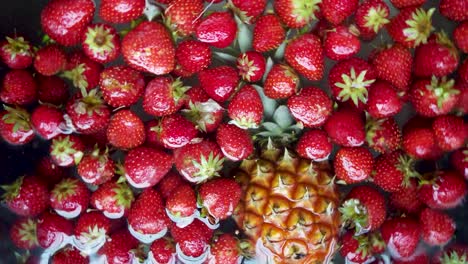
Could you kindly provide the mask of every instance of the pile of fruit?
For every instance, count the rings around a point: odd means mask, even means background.
[[[4,37],[0,43],[0,59],[10,69],[1,77],[0,100],[4,105],[0,113],[0,136],[5,142],[19,147],[38,139],[49,142],[49,156],[40,158],[33,175],[19,175],[16,181],[2,187],[5,206],[18,217],[9,230],[20,263],[197,263],[201,264],[280,263],[346,263],[468,263],[468,246],[455,243],[456,222],[446,210],[461,206],[467,193],[468,165],[468,124],[464,121],[468,108],[468,1],[464,0],[390,0],[227,0],[101,0],[50,0],[41,12],[43,43],[31,43],[20,32]],[[450,27],[436,28],[436,17]]]

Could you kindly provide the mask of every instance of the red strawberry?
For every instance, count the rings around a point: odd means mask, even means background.
[[[99,84],[103,97],[106,103],[113,107],[129,106],[137,102],[143,93],[145,86],[145,81],[143,75],[139,72],[129,67],[123,66],[114,66],[105,69],[101,72]]]
[[[254,22],[262,15],[267,4],[267,0],[254,0],[250,1],[236,0],[231,0],[229,6],[233,11],[244,23],[251,24]],[[217,2],[212,0],[206,2]]]
[[[461,92],[459,96],[458,94],[458,101],[456,106],[456,110],[463,114],[467,114],[468,113],[468,80],[466,83],[462,84],[459,80],[456,84],[456,89],[459,89]],[[467,76],[466,74],[467,81],[468,79],[468,67],[465,68],[467,68]],[[468,63],[466,63],[467,65],[468,66]]]
[[[119,230],[111,235],[104,246],[99,250],[99,255],[105,256],[105,263],[110,264],[122,264],[131,263],[137,260],[135,255],[137,250],[138,244],[138,240],[133,237],[127,230]]]
[[[396,16],[392,18],[390,22],[387,26],[387,29],[390,35],[395,42],[399,43],[408,48],[419,46],[421,44],[425,44],[430,34],[433,29],[432,24],[432,16],[435,11],[435,8],[432,8],[426,11],[426,10],[412,6],[400,10],[400,11]]]
[[[245,159],[253,153],[254,149],[253,141],[251,136],[248,131],[231,124],[223,124],[217,129],[216,139],[217,143],[221,149],[225,157],[233,161],[237,161]]]
[[[111,26],[106,24],[100,23],[96,23],[88,26],[85,30],[82,39],[82,48],[84,53],[91,59],[97,62],[102,63],[106,63],[110,62],[114,60],[119,56],[120,52],[120,40],[119,36],[116,30]]]
[[[60,135],[53,139],[50,147],[49,154],[56,165],[63,167],[69,167],[78,164],[81,160],[84,154],[85,146],[82,141],[81,138],[75,135]]]
[[[416,6],[420,6],[424,4],[425,2],[425,0],[391,0],[389,1],[393,4],[392,5],[399,9],[406,8],[404,7]]]
[[[368,263],[372,257],[373,252],[370,243],[369,238],[366,234],[362,235],[357,235],[352,231],[348,231],[343,235],[342,235],[340,239],[342,246],[340,249],[340,254],[345,258],[347,262],[356,263]]]
[[[277,16],[273,14],[266,14],[265,16],[260,16],[255,24],[253,31],[253,40],[252,45],[254,50],[258,52],[264,52],[272,50],[278,48],[286,38],[286,31],[282,26],[281,22]],[[275,3],[279,3],[276,0]]]
[[[175,258],[175,247],[174,242],[171,238],[167,237],[166,237],[153,241],[150,247],[150,251],[148,254],[148,259],[156,263],[169,263],[174,262]]]
[[[216,101],[220,102],[224,102],[228,100],[230,96],[234,93],[239,81],[239,77],[237,71],[233,68],[229,66],[221,66],[214,68],[206,69],[200,72],[198,77],[200,82],[201,86],[210,97]]]
[[[6,40],[0,42],[0,59],[11,69],[26,69],[32,64],[33,60],[33,48],[31,44],[25,38],[21,36],[9,37],[7,35]]]
[[[74,218],[76,217],[87,209],[89,204],[90,192],[85,184],[77,179],[73,178],[66,178],[61,181],[55,185],[51,192],[50,199],[51,208],[53,208],[56,213],[66,218]]]
[[[109,181],[114,175],[114,162],[110,157],[107,151],[101,152],[97,146],[93,151],[93,152],[84,156],[80,162],[77,167],[77,171],[82,180],[87,183],[94,185],[99,185]]]
[[[297,94],[293,95],[288,99],[287,106],[293,117],[305,127],[317,127],[322,126],[331,114],[332,112],[332,101],[324,91],[316,87],[312,86],[310,87],[305,87]]]
[[[49,37],[61,45],[68,46],[73,46],[79,43],[85,27],[92,21],[95,10],[95,5],[93,1],[89,0],[54,0],[49,2],[42,11],[41,16],[41,25],[43,30]]]
[[[464,147],[452,153],[450,161],[455,170],[456,169],[458,173],[462,175],[467,179],[468,179],[468,148]]]
[[[443,212],[434,210],[429,208],[427,208],[422,211],[420,215],[421,233],[422,238],[424,242],[432,246],[442,246],[448,243],[452,238],[454,234],[455,230],[455,222],[451,219],[449,215]]]
[[[168,154],[159,150],[146,147],[138,147],[129,151],[124,162],[125,172],[125,176],[130,185],[136,188],[147,188],[156,185],[168,172],[172,166],[172,157]]]
[[[328,21],[334,25],[338,25],[357,10],[359,2],[358,0],[323,0],[321,4],[321,12]]]
[[[10,238],[15,246],[21,249],[30,250],[34,249],[39,246],[36,233],[36,227],[37,223],[36,220],[29,218],[20,218],[13,223],[10,228],[9,232]]]
[[[390,201],[391,205],[397,209],[402,210],[409,213],[418,213],[422,208],[423,204],[418,198],[418,183],[416,179],[411,179],[408,186],[401,186],[397,192],[392,192],[390,196]]]
[[[185,145],[185,146],[174,151],[174,162],[177,170],[184,178],[190,182],[200,183],[215,176],[218,176],[220,171],[223,167],[224,157],[220,148],[215,142],[204,140],[198,143]]]
[[[214,263],[235,264],[239,263],[240,255],[239,248],[239,242],[236,237],[229,233],[225,233],[214,239],[214,241],[211,247],[211,256]]]
[[[199,191],[200,203],[207,212],[214,218],[222,220],[228,218],[233,212],[239,202],[241,195],[241,189],[238,183],[234,179],[222,178],[217,178],[209,181],[201,185]]]
[[[324,52],[327,57],[334,60],[341,60],[348,59],[358,53],[361,47],[360,40],[351,27],[342,26],[340,25],[327,32],[323,45],[324,47]]]
[[[334,168],[336,175],[339,180],[343,181],[348,184],[353,183],[361,182],[367,179],[370,175],[372,171],[374,161],[372,155],[368,149],[363,147],[356,147],[354,148],[344,147],[339,149],[336,155],[334,163]]]
[[[431,128],[424,127],[420,126],[410,127],[407,125],[403,131],[402,146],[403,150],[409,155],[414,158],[419,159],[435,159],[442,155],[440,148],[437,145],[435,141],[435,135]]]
[[[444,16],[451,20],[456,21],[461,21],[468,20],[468,6],[465,0],[441,0],[439,7],[440,13]]]
[[[360,33],[360,37],[367,39],[373,39],[377,34],[384,26],[390,22],[390,9],[384,1],[380,0],[366,0],[360,4],[356,11],[355,18],[355,22],[358,29]]]
[[[91,199],[90,201],[93,207],[103,212],[105,216],[111,219],[116,219],[127,215],[133,201],[134,197],[132,191],[127,184],[113,181],[109,181],[99,186],[99,188],[91,195]]]
[[[170,230],[173,237],[176,243],[177,243],[176,248],[177,256],[182,260],[180,261],[189,262],[183,260],[192,257],[201,257],[202,255],[207,253],[208,245],[213,233],[213,231],[202,222],[196,219],[189,225],[183,228],[179,228],[177,225],[173,224],[170,226]]]
[[[65,68],[67,61],[66,55],[62,49],[58,45],[52,44],[42,48],[37,51],[34,61],[34,67],[36,71],[43,75],[47,76],[51,76],[56,74],[60,72]]]
[[[23,176],[18,178],[10,185],[4,185],[0,187],[6,192],[2,196],[2,197],[8,209],[17,215],[29,217],[35,216],[39,214],[47,208],[49,204],[49,195],[47,187],[38,177],[32,176]]]
[[[140,24],[125,36],[122,41],[122,53],[126,62],[132,67],[137,70],[158,75],[162,75],[167,74],[173,70],[175,65],[175,48],[171,36],[167,30],[161,23],[147,21]]]
[[[385,220],[386,216],[386,212],[385,199],[381,193],[375,188],[370,186],[363,185],[354,187],[348,195],[340,209],[342,216],[343,223],[347,224],[356,229],[357,233],[362,233],[377,230]]]
[[[79,132],[85,134],[93,134],[100,131],[108,126],[110,118],[110,112],[109,108],[105,105],[101,97],[96,89],[94,89],[87,93],[82,97],[76,96],[67,102],[66,111],[75,129]]]
[[[228,112],[229,116],[232,120],[231,122],[240,127],[245,129],[252,128],[257,128],[260,124],[263,118],[263,105],[260,97],[257,91],[253,87],[249,85],[245,85],[233,98],[230,102],[228,108]]]
[[[75,241],[84,245],[88,245],[94,242],[100,241],[100,244],[104,244],[105,238],[109,232],[111,228],[111,221],[107,218],[100,212],[95,211],[91,211],[83,214],[78,218],[74,231],[75,237]]]
[[[184,108],[188,108],[190,107],[190,103],[205,102],[209,100],[210,98],[208,94],[199,86],[194,86],[189,90],[187,91],[185,100],[184,101]]]
[[[382,50],[377,53],[373,58],[372,63],[379,79],[384,80],[388,82],[394,86],[400,91],[406,91],[409,87],[411,79],[411,75],[413,64],[413,59],[411,54],[409,50],[400,45],[395,45],[388,48]]]
[[[439,79],[433,76],[432,79],[419,79],[413,83],[410,92],[410,100],[414,107],[417,113],[423,116],[432,117],[447,114],[454,108],[457,102],[458,97],[457,95],[461,92],[454,85],[454,79],[447,80],[446,77]]]
[[[135,19],[136,19],[142,15],[145,7],[145,0],[102,0],[100,4],[99,11],[99,16],[107,22],[112,23],[125,23],[130,22]]]
[[[297,143],[296,147],[296,151],[301,157],[313,160],[319,162],[327,159],[331,153],[333,147],[331,142],[327,135],[324,131],[316,129],[306,130],[300,137]]]
[[[467,96],[464,94],[467,94],[466,91],[464,93],[463,90],[468,90],[468,88],[462,88],[464,87],[468,87],[468,59],[465,59],[461,64],[457,71],[459,79],[459,81],[457,81],[457,86],[458,86],[463,89],[459,89],[462,90],[462,94],[460,97]],[[462,100],[462,98],[459,99]]]
[[[89,257],[87,255],[83,255],[78,249],[70,245],[59,251],[54,254],[51,259],[51,263],[54,264],[86,264],[90,263]]]
[[[31,123],[36,133],[41,137],[47,140],[49,140],[55,137],[63,132],[63,128],[62,128],[65,124],[64,117],[63,119],[63,114],[60,110],[53,106],[47,105],[40,105],[34,109],[31,115]]]
[[[421,231],[420,227],[417,221],[409,217],[400,217],[387,220],[382,224],[381,229],[382,238],[383,238],[391,255],[396,258],[403,258],[411,256],[415,252],[417,247],[419,243],[419,239]]]
[[[83,53],[78,51],[73,53],[69,58],[66,68],[66,71],[63,72],[62,76],[70,80],[76,88],[89,91],[94,88],[99,84],[100,74],[103,70],[103,66],[99,63],[94,61],[89,58]]]
[[[403,106],[403,103],[399,96],[397,92],[388,82],[378,80],[371,85],[368,90],[368,98],[366,106],[366,110],[372,117],[377,118],[381,118],[390,117],[394,116],[400,112]]]
[[[249,51],[244,53],[241,53],[237,59],[237,69],[239,70],[239,74],[244,81],[251,82],[256,82],[261,80],[265,72],[266,66],[265,59],[261,53],[253,51]]]
[[[464,53],[468,53],[468,23],[466,20],[465,22],[461,22],[455,29],[453,33],[453,39],[456,45],[460,51]]]
[[[150,120],[146,122],[145,123],[145,136],[146,134],[145,143],[146,145],[152,147],[159,149],[163,147],[162,146],[159,137],[159,133],[157,128],[159,124],[159,120]]]
[[[205,43],[199,41],[191,40],[186,40],[179,43],[176,49],[175,54],[178,66],[192,75],[201,71],[208,67],[211,63],[212,54],[209,45]]]
[[[53,213],[45,212],[38,218],[37,223],[37,236],[38,242],[41,247],[45,249],[49,249],[53,250],[62,247],[69,242],[68,238],[73,235],[74,226],[73,222]]]
[[[366,126],[366,140],[369,147],[378,152],[382,153],[386,153],[397,150],[400,146],[401,142],[401,132],[396,121],[392,118],[388,118],[376,120],[368,119]]]
[[[319,5],[320,1],[313,0],[309,2],[298,4],[293,0],[279,0],[274,2],[274,8],[276,12],[283,22],[290,28],[301,28],[307,25],[311,22],[316,19],[315,13],[319,11]]]
[[[194,125],[188,120],[179,114],[172,114],[164,117],[160,120],[158,125],[151,129],[154,130],[158,133],[158,140],[163,147],[170,149],[174,149],[182,147],[196,140],[197,134],[198,136],[198,131]]]
[[[213,12],[201,21],[196,28],[196,36],[199,41],[206,43],[214,47],[222,49],[228,47],[233,42],[236,37],[237,33],[237,25],[231,13],[229,12]]]
[[[190,100],[189,104],[188,109],[183,109],[182,112],[186,118],[193,122],[200,131],[207,133],[215,131],[222,122],[224,117],[224,110],[217,102],[212,99],[209,99],[205,101],[199,101],[193,102]]]
[[[107,136],[109,143],[115,147],[123,149],[129,149],[134,148],[144,143],[145,137],[145,133],[144,124],[140,117],[130,110],[124,109],[115,113],[112,117],[107,128]]]
[[[289,98],[298,91],[300,80],[298,75],[292,68],[285,64],[275,64],[271,69],[268,74],[264,83],[264,91],[265,95],[272,99],[278,99]]]
[[[288,43],[286,47],[284,56],[287,63],[300,74],[304,76],[308,79],[312,81],[316,81],[321,79],[323,75],[324,65],[324,56],[322,47],[320,39],[316,35],[310,34],[305,34]]]
[[[462,147],[464,143],[468,138],[468,127],[464,122],[463,118],[453,115],[447,115],[445,116],[439,116],[433,121],[432,128],[434,132],[435,138],[437,144],[442,150],[447,151],[452,151]]]
[[[35,135],[30,123],[30,117],[29,113],[25,110],[18,107],[14,108],[4,105],[4,110],[0,112],[0,134],[3,139],[8,143],[14,145],[22,145],[28,143],[33,140]]]
[[[329,136],[336,144],[347,147],[355,147],[360,146],[364,144],[365,138],[365,132],[364,123],[359,113],[355,111],[348,109],[344,108],[333,113],[327,120],[324,126],[325,130]]]
[[[175,33],[172,34],[184,37],[192,35],[195,31],[199,22],[199,18],[204,12],[203,0],[197,0],[193,1],[189,0],[173,0],[168,6],[165,10],[165,22],[169,29]]]
[[[463,201],[467,192],[467,186],[462,176],[455,172],[449,171],[441,172],[435,175],[433,179],[423,181],[423,184],[420,188],[418,194],[421,201],[430,207],[436,209],[449,209],[454,208],[461,204]]]
[[[164,199],[166,199],[170,196],[172,192],[176,190],[178,186],[182,185],[185,181],[179,174],[172,171],[171,171],[165,175],[163,179],[159,182],[157,186],[156,186],[158,191],[159,191]]]
[[[191,88],[184,85],[180,78],[174,80],[169,77],[157,77],[148,83],[148,84],[144,93],[143,102],[143,108],[145,111],[147,113],[154,116],[163,116],[172,114],[179,110],[182,106],[184,102],[185,96],[185,92]]]
[[[69,97],[69,91],[68,86],[64,80],[56,76],[48,76],[36,75],[36,77],[38,88],[38,100],[43,103],[46,103],[54,105],[65,105]]]
[[[465,245],[459,244],[455,244],[448,247],[447,247],[442,251],[437,252],[433,257],[431,263],[435,264],[452,263],[462,263],[467,261],[468,257],[468,249]]]
[[[150,243],[162,237],[166,234],[170,221],[166,214],[161,196],[158,192],[151,188],[146,188],[139,196],[131,208],[128,218],[127,217],[130,232],[133,236],[142,242],[146,243]]]
[[[166,211],[173,222],[177,223],[184,218],[191,217],[197,210],[197,198],[193,187],[188,184],[181,184],[167,197],[166,204]]]
[[[59,166],[55,164],[51,157],[47,156],[45,156],[40,159],[35,168],[35,172],[38,177],[41,178],[42,181],[46,182],[49,187],[52,187],[59,182],[64,178],[67,176],[68,172],[66,169]]]
[[[415,172],[414,165],[415,161],[411,158],[400,151],[396,151],[385,154],[380,155],[375,162],[373,180],[375,184],[376,184],[384,190],[390,192],[396,192],[401,191],[403,187],[408,188],[411,186],[411,179],[416,178],[420,176],[416,170]]]
[[[3,78],[2,85],[0,89],[0,100],[8,104],[22,105],[26,105],[36,101],[37,97],[37,85],[31,73],[25,70],[10,70]]]

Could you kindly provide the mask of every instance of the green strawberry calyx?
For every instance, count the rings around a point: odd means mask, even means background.
[[[13,184],[8,185],[4,185],[0,186],[5,192],[2,197],[5,201],[10,201],[14,199],[18,196],[23,182],[24,176],[21,176],[12,183]]]
[[[405,22],[408,27],[403,30],[403,33],[406,37],[406,41],[411,42],[409,41],[414,41],[414,46],[418,46],[419,44],[423,44],[427,43],[427,40],[429,36],[434,29],[432,25],[432,16],[435,12],[435,8],[432,8],[427,11],[421,8],[417,8],[411,15],[411,18],[405,21]]]
[[[361,203],[358,199],[347,199],[339,209],[341,213],[342,219],[344,225],[348,225],[356,229],[356,234],[361,234],[366,233],[368,228],[369,228],[367,208],[363,205]]]
[[[69,178],[63,180],[55,186],[52,192],[53,196],[60,202],[67,198],[76,194],[77,184],[78,180],[76,179]]]

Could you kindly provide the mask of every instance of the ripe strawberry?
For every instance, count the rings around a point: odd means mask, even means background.
[[[92,20],[95,10],[95,5],[93,1],[89,0],[54,0],[49,2],[42,11],[41,16],[41,27],[48,36],[59,44],[65,46],[72,46],[76,45],[80,42],[82,34],[85,28]]]
[[[63,167],[69,167],[78,164],[81,160],[84,154],[85,146],[79,136],[71,134],[73,135],[60,135],[53,139],[50,147],[49,154],[56,165]]]
[[[182,69],[187,72],[191,75],[199,72],[203,70],[208,67],[211,63],[212,54],[209,45],[205,43],[199,41],[193,40],[186,40],[179,43],[176,49],[175,53],[177,64]]]
[[[370,244],[369,238],[366,234],[362,235],[357,235],[352,231],[348,231],[343,235],[341,236],[340,240],[342,245],[340,249],[340,254],[345,258],[347,262],[354,263],[368,263],[372,257],[373,251],[372,253],[372,248]]]
[[[249,85],[245,85],[233,98],[230,102],[228,107],[228,111],[229,117],[233,120],[230,122],[243,129],[254,128],[258,128],[263,118],[263,105],[260,97],[257,91],[253,87]]]
[[[96,252],[105,244],[106,237],[111,229],[111,221],[107,218],[100,212],[96,211],[91,211],[83,214],[79,217],[75,225],[73,243],[76,246],[83,252],[87,252],[89,254]]]
[[[109,108],[105,105],[97,89],[93,89],[88,93],[86,93],[81,96],[77,95],[69,101],[66,106],[66,111],[71,121],[73,126],[79,133],[86,134],[93,134],[100,131],[108,126],[110,118],[110,112]]]
[[[388,48],[382,50],[377,53],[373,58],[372,63],[379,79],[383,80],[388,82],[394,86],[400,91],[406,91],[409,87],[411,79],[411,75],[413,64],[413,59],[410,51],[406,48],[400,45],[395,45]]]
[[[423,206],[422,202],[418,198],[418,181],[415,179],[410,179],[408,186],[401,186],[399,190],[390,194],[390,204],[395,208],[404,212],[411,213],[417,213],[421,210]]]
[[[127,215],[132,203],[134,199],[133,193],[127,184],[113,181],[108,181],[100,186],[91,196],[90,202],[93,207],[101,211],[107,217],[111,219],[116,219]]]
[[[461,22],[455,29],[453,33],[453,39],[456,45],[460,51],[464,53],[468,53],[468,23],[466,20],[465,22]]]
[[[381,229],[382,238],[383,238],[391,255],[397,258],[403,258],[411,256],[415,252],[417,247],[419,243],[419,239],[421,232],[420,226],[416,220],[409,217],[399,217],[387,220],[382,224]]]
[[[292,0],[279,0],[274,2],[274,8],[276,12],[286,26],[290,28],[301,28],[305,26],[311,22],[316,19],[315,13],[319,11],[319,5],[320,1],[315,0],[306,2],[303,2],[299,4]]]
[[[388,6],[384,1],[380,0],[366,0],[359,5],[355,15],[355,22],[358,29],[361,37],[367,40],[373,39],[377,34],[384,26],[390,22],[390,10]]]
[[[30,117],[29,113],[25,110],[18,107],[14,108],[4,105],[4,109],[0,113],[0,137],[8,143],[14,145],[21,145],[26,144],[33,140],[35,135],[30,123]]]
[[[163,198],[163,199],[167,199],[171,194],[172,192],[176,190],[178,186],[182,185],[185,181],[178,173],[171,171],[165,175],[163,179],[159,182],[157,186],[156,186],[158,191],[160,192]]]
[[[319,162],[327,159],[331,153],[333,147],[331,141],[326,133],[322,130],[314,129],[306,130],[300,137],[297,143],[296,147],[296,151],[301,157],[313,160]]]
[[[187,108],[189,108],[190,104],[190,102],[194,103],[201,102],[205,102],[209,100],[210,98],[208,94],[199,86],[194,86],[189,90],[187,91],[186,96],[184,103],[184,107]]]
[[[468,112],[468,81],[466,83],[462,83],[462,81],[457,81],[455,85],[456,89],[460,90],[460,95],[456,96],[458,97],[456,108],[457,111],[463,114],[467,114]],[[468,79],[468,67],[465,68],[467,68],[467,76],[466,74],[467,81]],[[468,63],[466,63],[467,65],[468,66]]]
[[[434,132],[435,138],[437,144],[442,150],[447,151],[452,151],[462,147],[464,143],[468,137],[468,127],[464,122],[463,118],[457,116],[451,115],[445,116],[439,116],[433,121],[432,128]]]
[[[273,14],[265,14],[267,15],[260,16],[254,26],[253,33],[253,40],[252,45],[254,50],[258,52],[264,52],[276,49],[282,44],[286,37],[286,32],[277,16]],[[279,3],[276,0],[275,3]]]
[[[202,222],[200,220],[196,219],[189,225],[183,228],[180,228],[175,224],[170,225],[170,231],[177,245],[176,248],[178,258],[184,259],[188,257],[199,257],[203,254],[207,252],[208,248],[208,244],[212,237],[213,231]]]
[[[150,73],[157,75],[162,75],[170,73],[174,69],[175,63],[175,48],[171,36],[165,27],[161,23],[147,21],[140,24],[126,35],[122,41],[122,53],[127,64],[137,70]]]
[[[354,110],[346,109],[342,109],[333,113],[327,120],[324,126],[324,130],[326,131],[328,135],[336,144],[347,147],[354,147],[361,146],[365,141],[366,136],[365,133],[364,123],[360,114]]]
[[[407,7],[416,6],[420,6],[424,4],[425,2],[425,0],[390,0],[393,6],[399,9],[401,9]]]
[[[37,134],[44,139],[49,140],[55,137],[63,132],[63,126],[65,126],[65,122],[63,117],[63,113],[57,108],[53,106],[49,105],[40,105],[34,109],[31,115],[31,123],[36,133]]]
[[[265,72],[266,66],[265,59],[261,53],[253,51],[249,51],[244,53],[241,53],[237,59],[237,68],[241,77],[244,81],[251,82],[257,82],[261,80]]]
[[[81,90],[85,90],[89,91],[94,88],[99,84],[100,74],[103,70],[103,66],[99,63],[94,61],[89,58],[82,52],[78,51],[73,53],[69,58],[64,72],[63,72],[62,76],[71,81],[75,87]]]
[[[166,204],[166,211],[173,222],[180,224],[183,223],[180,221],[184,218],[191,217],[197,210],[197,198],[193,187],[185,183],[180,185],[167,197]]]
[[[452,171],[444,171],[446,172],[441,172],[433,176],[433,178],[428,180],[422,181],[423,184],[420,188],[418,193],[420,200],[428,206],[434,209],[450,209],[456,207],[462,203],[467,192],[467,186],[465,182],[463,177],[457,173]]]
[[[456,21],[461,21],[468,20],[468,6],[465,0],[441,0],[439,7],[440,13],[444,16],[451,20]]]
[[[359,4],[359,0],[323,0],[321,4],[321,12],[326,20],[327,20],[334,25],[338,25],[357,10]]]
[[[237,71],[233,67],[227,66],[221,66],[214,68],[206,69],[200,72],[198,76],[201,86],[209,96],[213,99],[218,102],[224,102],[228,100],[235,91],[239,81],[239,77]]]
[[[125,0],[102,0],[100,4],[99,11],[99,17],[105,21],[111,23],[125,23],[130,22],[135,19],[136,19],[142,15],[145,7],[145,0],[131,0],[133,1]]]
[[[394,116],[400,112],[403,106],[403,102],[397,92],[388,82],[378,80],[372,84],[371,84],[368,90],[368,98],[366,106],[366,111],[374,118],[381,118],[390,117]]]
[[[435,264],[452,263],[462,263],[467,262],[468,256],[468,249],[466,245],[458,244],[454,244],[448,247],[445,247],[445,249],[436,253],[433,257],[431,263]]]
[[[420,216],[421,232],[421,236],[424,242],[432,246],[442,246],[448,243],[452,238],[454,234],[455,230],[455,222],[451,219],[449,215],[443,212],[434,210],[429,208],[425,208],[421,213]]]
[[[172,157],[168,154],[159,150],[146,147],[138,147],[129,151],[124,161],[125,172],[125,176],[130,185],[136,188],[147,188],[156,185],[168,172],[172,166]]]
[[[194,125],[188,120],[179,114],[172,114],[164,117],[160,120],[158,125],[151,129],[154,130],[158,133],[158,140],[162,146],[168,149],[174,149],[182,147],[192,142],[197,140],[198,131]]]
[[[54,254],[51,259],[51,263],[56,264],[86,264],[90,263],[90,261],[89,256],[85,255],[84,255],[76,248],[70,245],[69,245]]]
[[[341,60],[348,59],[352,57],[359,52],[361,46],[360,41],[358,37],[353,30],[352,27],[348,27],[340,25],[334,28],[327,32],[324,41],[323,46],[325,55],[329,58],[333,60]]]
[[[305,87],[297,94],[293,95],[288,99],[287,106],[293,117],[305,127],[317,127],[322,126],[331,114],[332,112],[332,101],[324,91],[316,87],[312,86],[310,87]]]
[[[463,93],[463,90],[468,90],[467,86],[468,88],[468,59],[465,59],[461,64],[457,71],[459,79],[457,82],[457,86],[458,86],[463,89],[459,89],[462,90],[462,95],[459,96],[462,97],[467,92]]]
[[[412,6],[400,10],[400,11],[396,16],[392,18],[390,22],[387,26],[387,30],[394,41],[408,48],[415,47],[426,43],[429,36],[433,29],[432,22],[432,16],[435,11],[435,7],[428,10]]]
[[[436,159],[442,155],[441,150],[438,146],[435,141],[435,135],[431,128],[429,127],[418,126],[410,127],[406,124],[404,131],[403,129],[402,147],[405,152],[412,157],[418,159]]]
[[[105,263],[110,264],[118,264],[131,263],[138,260],[135,255],[138,247],[138,240],[133,237],[127,230],[123,229],[113,233],[104,245],[99,251],[99,255],[105,256]]]
[[[90,192],[85,184],[77,179],[73,178],[65,178],[55,185],[51,192],[50,199],[51,208],[53,208],[56,213],[66,218],[75,218],[87,209],[89,202]]]
[[[137,239],[144,243],[150,243],[162,237],[166,234],[170,221],[166,214],[161,196],[158,192],[151,188],[146,188],[139,196],[131,207],[128,218],[127,217],[130,233]]]
[[[50,187],[52,187],[59,182],[64,178],[67,176],[68,172],[66,169],[59,166],[55,164],[51,157],[47,156],[43,157],[42,157],[36,165],[35,170],[35,174],[44,182]]]
[[[428,117],[432,117],[447,114],[455,107],[460,91],[454,87],[454,80],[452,79],[447,80],[446,76],[440,79],[433,76],[432,79],[421,79],[417,80],[412,84],[409,96],[410,101],[418,114]]]
[[[233,161],[237,161],[245,159],[253,153],[254,149],[253,141],[251,136],[248,131],[231,124],[221,124],[217,130],[216,137],[216,141],[220,148],[226,158]]]
[[[360,234],[378,229],[386,219],[386,212],[385,199],[381,193],[376,188],[365,185],[354,187],[348,195],[339,210],[341,212],[343,223],[356,229],[356,232]]]
[[[198,143],[185,145],[185,146],[174,151],[174,162],[177,170],[184,178],[190,182],[200,183],[215,176],[219,176],[219,172],[223,167],[224,157],[220,148],[215,142],[204,140]]]
[[[99,185],[109,181],[114,175],[114,163],[108,154],[107,149],[103,153],[97,146],[92,152],[84,156],[80,162],[77,167],[77,171],[79,175],[83,181],[89,184],[95,185]]]
[[[244,23],[248,24],[252,24],[262,15],[267,4],[267,0],[257,0],[249,1],[237,0],[233,0],[229,2],[229,6],[232,10]],[[206,1],[209,2],[216,2],[214,1]]]
[[[39,246],[36,233],[36,227],[37,223],[35,219],[29,218],[20,218],[15,221],[11,226],[9,232],[10,238],[15,246],[21,249],[30,250],[34,249]]]
[[[103,97],[106,103],[113,107],[129,106],[137,102],[143,93],[145,86],[145,81],[143,75],[139,72],[127,66],[115,66],[104,69],[106,70],[101,71],[99,84]]]
[[[339,180],[343,181],[348,184],[361,182],[366,180],[370,175],[372,171],[374,161],[372,155],[368,149],[363,147],[356,147],[354,148],[344,147],[339,149],[336,155],[334,163],[334,168],[336,175]]]
[[[200,22],[196,28],[196,36],[199,41],[206,43],[213,47],[222,49],[228,47],[233,42],[236,37],[237,33],[237,25],[231,13],[229,12],[213,12],[207,16]]]
[[[451,158],[450,160],[453,167],[459,174],[464,176],[467,180],[468,178],[468,147],[464,147],[464,148],[459,149],[452,153]]]
[[[0,89],[0,100],[5,103],[9,104],[20,105],[26,105],[34,102],[37,98],[37,85],[31,73],[25,70],[10,70],[3,78],[2,85]]]
[[[143,102],[143,108],[145,111],[147,113],[154,116],[163,116],[172,114],[178,111],[182,106],[184,102],[185,96],[185,92],[191,88],[184,85],[180,78],[174,80],[169,77],[157,77],[148,83],[148,84],[144,93]]]
[[[299,86],[300,80],[298,75],[292,68],[285,64],[274,64],[268,74],[264,83],[264,91],[265,95],[272,99],[279,99],[288,98],[297,92]]]
[[[320,80],[323,76],[324,64],[324,56],[322,47],[320,39],[316,35],[310,34],[304,34],[288,43],[286,47],[284,56],[287,63],[295,70],[300,74],[304,76],[308,79],[312,81],[316,81]]]
[[[19,216],[32,217],[38,215],[48,207],[49,203],[49,195],[47,187],[38,177],[32,176],[23,176],[18,178],[10,185],[4,185],[0,187],[6,192],[2,196],[2,197],[8,209]]]
[[[87,26],[83,34],[82,41],[82,48],[84,53],[91,59],[102,64],[110,62],[114,60],[119,56],[120,52],[120,39],[115,28],[107,24],[99,23]]]
[[[144,143],[145,137],[145,133],[144,124],[140,117],[130,110],[126,109],[122,109],[115,113],[112,117],[107,128],[107,137],[110,144],[117,148],[124,149],[130,149],[139,146]]]
[[[390,192],[396,192],[400,191],[403,187],[408,188],[411,186],[411,178],[417,178],[421,175],[414,169],[415,162],[412,158],[399,151],[395,151],[385,154],[383,154],[376,158],[374,169],[373,182],[384,190]]]
[[[174,241],[169,237],[166,237],[156,240],[151,244],[149,253],[148,254],[148,259],[150,262],[153,261],[153,263],[170,263],[175,262],[175,248]]]
[[[197,129],[203,132],[207,133],[214,132],[223,121],[225,111],[217,102],[212,99],[208,99],[205,101],[200,101],[192,102],[191,99],[187,109],[183,109],[182,112],[186,118],[196,125]]]
[[[58,45],[52,44],[41,48],[38,50],[34,59],[34,67],[37,72],[43,75],[47,76],[51,76],[56,74],[60,72],[65,68],[67,61],[66,55],[62,49]]]
[[[9,37],[7,35],[6,40],[0,41],[0,57],[1,61],[7,65],[11,69],[26,69],[32,64],[33,60],[33,48],[31,44],[25,38],[21,36]]]
[[[44,76],[37,74],[36,77],[38,93],[38,100],[43,103],[46,103],[54,105],[65,105],[68,100],[69,96],[69,89],[67,83],[62,79],[56,76]]]
[[[401,132],[396,121],[392,118],[387,118],[378,120],[368,119],[366,126],[366,140],[369,147],[378,152],[382,153],[386,153],[394,151],[400,148],[401,140]]]
[[[40,215],[37,221],[37,236],[38,242],[41,247],[45,249],[55,250],[62,247],[69,242],[68,238],[73,235],[74,227],[73,222],[62,217],[56,214],[48,212],[44,212],[44,213]]]
[[[173,33],[175,35],[182,37],[186,37],[192,35],[195,31],[199,23],[199,17],[204,11],[203,0],[197,0],[193,1],[189,0],[173,0],[168,6],[165,10],[165,23],[168,27]]]
[[[236,208],[241,196],[241,188],[237,182],[233,179],[223,178],[217,178],[219,179],[214,179],[202,184],[199,190],[199,196],[200,204],[207,212],[210,215],[216,219],[221,220],[227,219],[228,217],[232,215],[234,208]]]
[[[240,255],[239,242],[237,238],[231,234],[225,233],[215,238],[210,250],[212,259],[216,263],[235,264],[239,263]]]

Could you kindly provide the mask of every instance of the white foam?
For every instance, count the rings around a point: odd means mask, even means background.
[[[211,254],[209,245],[206,245],[205,248],[204,252],[199,256],[197,257],[193,257],[185,255],[181,250],[179,245],[177,242],[176,247],[176,255],[179,261],[180,261],[185,264],[203,264]]]
[[[66,211],[62,210],[54,209],[57,214],[67,219],[71,219],[75,218],[81,214],[82,210],[82,209],[81,205],[79,205],[72,211]]]
[[[195,210],[193,214],[189,216],[185,217],[176,216],[174,215],[166,208],[166,213],[172,222],[176,223],[177,227],[182,228],[184,228],[193,222],[194,219],[200,217],[200,214],[198,210]]]
[[[136,238],[141,242],[144,243],[148,244],[164,236],[167,232],[167,227],[162,230],[158,233],[154,234],[143,234],[134,230],[132,226],[129,223],[128,228],[129,232]]]

